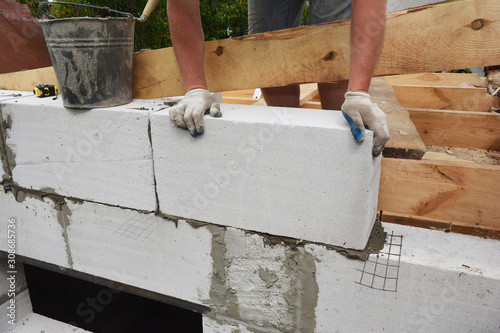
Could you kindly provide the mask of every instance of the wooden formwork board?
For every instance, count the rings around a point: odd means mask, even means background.
[[[429,145],[471,148],[500,151],[500,114],[491,112],[478,112],[439,110],[417,109],[406,109],[410,112],[410,117],[425,144]]]
[[[382,213],[381,219],[385,222],[393,223],[411,226],[444,231],[445,232],[452,232],[487,238],[497,239],[500,240],[500,227],[490,226],[486,226],[476,223],[469,223],[454,221],[443,219],[430,218],[408,214],[404,214],[385,211],[381,211]]]
[[[429,109],[452,110],[474,111],[481,112],[490,112],[491,108],[500,106],[500,97],[488,95],[486,88],[471,88],[453,87],[431,86],[397,85],[392,86],[399,102],[404,108],[422,108]]]
[[[500,239],[500,166],[479,164],[438,153],[432,160],[411,161],[384,159],[383,164],[379,198],[379,208],[384,210],[383,221],[443,230],[491,238]],[[399,101],[405,106],[418,106],[423,108],[406,108],[422,139],[428,145],[473,148],[496,151],[500,151],[500,114],[489,111],[491,106],[498,106],[499,97],[492,97],[486,94],[487,79],[470,74],[423,73],[425,74],[393,76],[385,79],[392,84]],[[464,82],[476,86],[477,88],[458,87]],[[436,108],[454,107],[458,110],[435,110]]]
[[[487,87],[487,80],[485,77],[481,77],[477,74],[469,73],[419,73],[417,74],[409,74],[386,76],[385,78],[388,83],[392,85],[406,85],[421,86],[444,87],[459,87],[463,84],[469,84],[478,87]]]
[[[411,215],[425,219],[436,219],[466,223],[486,227],[500,228],[500,166],[493,165],[484,165],[451,161],[408,160],[400,159],[384,158],[382,162],[382,172],[380,181],[379,210]]]

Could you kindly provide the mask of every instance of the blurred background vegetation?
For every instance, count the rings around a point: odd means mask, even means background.
[[[247,0],[200,0],[202,22],[206,40],[214,40],[240,36],[248,34],[247,11]],[[155,49],[172,46],[171,42],[166,9],[167,0],[160,0],[156,8],[146,22],[136,24],[135,31],[135,52],[144,49]],[[120,11],[130,13],[136,17],[140,16],[148,0],[74,0],[69,2],[86,4],[95,6],[106,7]],[[51,11],[56,18],[89,16],[94,17],[108,16],[107,12],[69,5],[53,4]],[[15,0],[20,3],[28,5],[33,16],[37,18],[42,18],[42,13],[38,7],[40,0]],[[306,1],[304,13],[303,24],[307,24],[309,9],[309,1]]]

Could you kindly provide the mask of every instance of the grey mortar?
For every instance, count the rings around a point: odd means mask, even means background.
[[[71,212],[64,197],[56,193],[54,189],[47,187],[37,190],[23,188],[13,181],[6,179],[2,181],[5,192],[11,192],[18,203],[22,203],[27,197],[39,200],[44,201],[44,198],[48,198],[53,201],[57,216],[57,220],[62,228],[62,235],[65,242],[68,265],[71,269],[73,266],[73,260],[70,248],[67,230],[70,224],[69,219]],[[72,198],[68,199],[76,203],[83,203],[83,200]]]
[[[277,275],[273,272],[272,272],[267,268],[265,269],[259,268],[258,273],[259,273],[259,277],[266,283],[266,288],[271,288],[274,284],[279,279]]]
[[[286,294],[287,303],[289,308],[288,312],[293,316],[294,327],[286,327],[285,332],[303,332],[305,333],[314,332],[316,324],[316,320],[315,311],[318,299],[319,289],[316,279],[316,267],[314,258],[312,254],[305,251],[304,246],[295,246],[285,245],[286,258],[284,263],[284,267],[288,275],[293,276],[292,280],[291,287]]]
[[[225,228],[223,227],[212,225],[206,226],[212,235],[212,245],[211,254],[213,262],[213,274],[210,294],[211,302],[216,308],[216,313],[220,313],[235,318],[240,318],[237,298],[236,293],[228,288],[226,278],[227,280],[227,274],[226,269],[228,264],[225,258],[226,251],[225,234]]]
[[[257,234],[264,238],[264,243],[269,246],[274,246],[280,244],[284,244],[293,247],[309,244],[316,244],[325,246],[329,250],[333,250],[351,259],[366,260],[370,254],[378,254],[383,248],[387,234],[384,230],[380,221],[376,220],[366,246],[364,250],[360,250],[345,248],[344,247],[301,240],[282,236],[278,236],[252,231],[244,231],[249,234]]]
[[[154,156],[154,152],[152,139],[151,128],[151,122],[150,113],[148,116],[148,137],[150,145],[152,161],[153,161],[152,165],[153,171],[153,175],[154,187],[156,204],[155,215],[160,215],[160,203],[158,195],[157,186],[157,182],[155,169],[155,165],[154,160],[155,162]]]
[[[4,105],[0,104],[0,155],[2,163],[2,168],[4,173],[12,180],[12,171],[15,166],[15,154],[13,150],[8,146],[6,142],[8,137],[7,131],[11,129],[12,125],[12,119],[9,114],[4,118],[3,106]],[[3,174],[3,179],[5,176]]]

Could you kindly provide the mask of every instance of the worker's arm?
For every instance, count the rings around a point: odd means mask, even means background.
[[[351,42],[350,75],[348,91],[345,95],[346,99],[342,107],[344,115],[350,125],[354,138],[359,142],[364,141],[365,127],[373,130],[375,137],[373,151],[374,156],[379,156],[390,137],[385,115],[376,104],[372,103],[368,91],[372,76],[384,39],[386,20],[386,0],[352,0]]]
[[[204,70],[204,36],[201,23],[199,4],[199,0],[169,0],[167,3],[167,8],[171,38],[173,44],[176,57],[183,80],[186,94],[182,101],[170,109],[170,117],[174,125],[188,129],[191,135],[195,136],[204,132],[203,116],[208,110],[212,116],[220,116],[219,105],[207,90],[207,85]]]

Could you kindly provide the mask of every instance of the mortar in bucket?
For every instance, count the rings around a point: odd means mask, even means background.
[[[149,0],[141,17],[137,19],[130,14],[106,8],[82,4],[66,2],[41,2],[39,6],[48,19],[40,20],[62,97],[64,106],[68,108],[80,108],[84,109],[115,106],[130,103],[133,96],[133,53],[135,20],[145,21],[156,5],[159,0]],[[65,18],[57,18],[43,8],[54,4],[71,5],[87,7],[103,10],[125,16],[98,18],[87,17]]]

